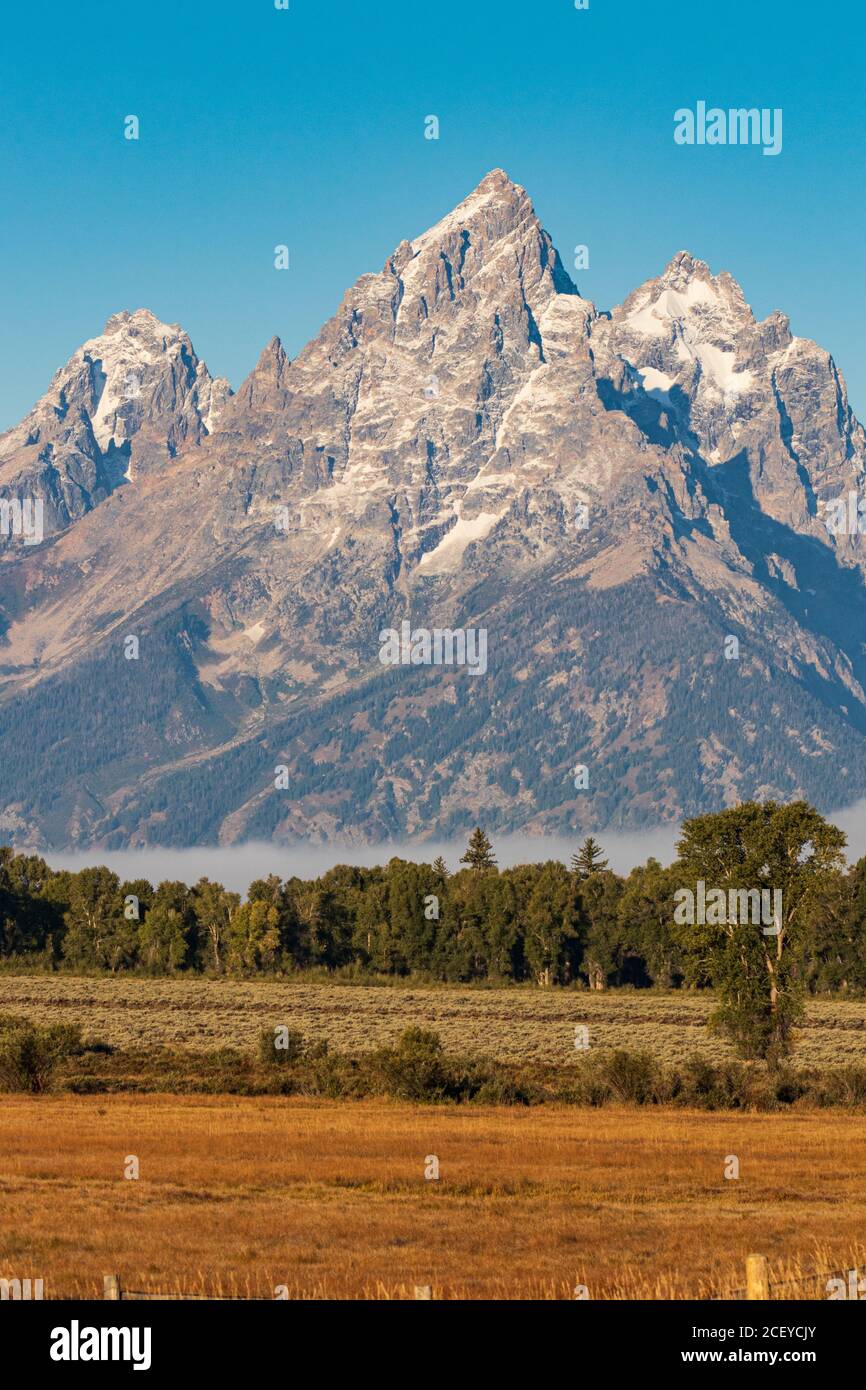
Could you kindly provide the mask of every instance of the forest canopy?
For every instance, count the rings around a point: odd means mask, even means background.
[[[843,835],[804,802],[786,806],[756,802],[685,822],[675,862],[667,867],[652,858],[623,876],[609,869],[602,846],[591,837],[576,849],[569,867],[554,860],[500,869],[488,837],[476,827],[458,871],[450,874],[441,858],[428,865],[394,858],[382,867],[337,866],[314,879],[268,877],[251,882],[245,898],[204,877],[196,883],[124,881],[106,867],[53,871],[40,856],[0,847],[0,961],[40,968],[170,975],[180,972],[281,975],[312,969],[392,976],[417,975],[440,981],[534,982],[540,986],[582,984],[596,990],[619,986],[676,988],[719,985],[746,942],[760,972],[780,944],[749,923],[747,934],[706,923],[683,926],[675,922],[675,895],[702,882],[747,891],[767,885],[784,893],[785,952],[780,975],[810,993],[866,990],[866,858],[849,868],[842,859]]]

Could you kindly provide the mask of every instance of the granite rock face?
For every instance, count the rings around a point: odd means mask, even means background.
[[[83,344],[56,374],[45,394],[20,424],[0,436],[0,497],[42,496],[46,532],[54,533],[85,514],[117,488],[175,456],[185,446],[198,443],[212,430],[229,393],[228,382],[212,380],[205,364],[198,360],[187,335],[176,325],[164,325],[147,309],[112,315],[101,335]]]
[[[0,440],[0,498],[31,488],[45,498],[48,540],[36,547],[0,543],[0,830],[18,840],[53,845],[232,842],[250,838],[356,841],[460,834],[470,824],[535,832],[660,822],[755,795],[806,795],[827,810],[866,794],[866,595],[858,529],[827,525],[828,507],[863,488],[866,445],[832,358],[777,314],[757,323],[736,282],[683,252],[612,312],[599,312],[572,284],[526,193],[497,169],[435,227],[396,248],[379,273],[361,276],[315,339],[291,362],[275,337],[235,395],[196,358],[187,336],[143,311],[118,315],[71,359],[30,415]],[[413,629],[486,630],[487,667],[381,662],[382,633],[408,620]]]

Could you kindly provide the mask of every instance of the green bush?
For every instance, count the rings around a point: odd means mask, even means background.
[[[370,1066],[379,1079],[381,1090],[398,1099],[414,1101],[437,1101],[447,1098],[455,1090],[453,1079],[449,1074],[440,1038],[434,1031],[410,1027],[401,1035],[396,1048],[382,1048],[370,1055]]]
[[[360,1098],[371,1093],[371,1086],[365,1081],[363,1071],[353,1059],[337,1055],[329,1056],[323,1044],[319,1049],[311,1049],[297,1083],[301,1093],[321,1096],[329,1099]]]
[[[298,1030],[288,1028],[284,1036],[280,1036],[280,1029],[263,1029],[259,1034],[258,1051],[259,1061],[267,1065],[282,1066],[291,1066],[303,1057],[306,1047],[304,1035]]]
[[[749,1068],[739,1063],[712,1064],[698,1054],[689,1058],[675,1074],[675,1098],[680,1104],[713,1111],[745,1108],[753,1104],[756,1080]]]
[[[526,1088],[511,1078],[496,1073],[488,1076],[468,1098],[479,1104],[519,1106],[527,1106],[537,1102],[536,1093]]]
[[[66,1023],[42,1027],[34,1026],[26,1020],[3,1014],[0,1018],[0,1086],[3,1090],[36,1094],[44,1092],[49,1088],[58,1064],[67,1057],[80,1054],[83,1050],[80,1026]]]
[[[660,1065],[651,1054],[644,1052],[630,1052],[619,1049],[611,1053],[602,1055],[598,1063],[601,1081],[608,1088],[611,1098],[621,1103],[645,1104],[659,1101],[663,1078]]]
[[[844,1106],[861,1107],[866,1105],[866,1068],[854,1064],[817,1074],[812,1089],[815,1101],[822,1106]]]

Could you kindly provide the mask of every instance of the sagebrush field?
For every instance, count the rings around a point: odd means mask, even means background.
[[[203,1051],[222,1046],[253,1049],[260,1030],[282,1023],[343,1052],[361,1051],[395,1040],[406,1027],[419,1026],[436,1030],[448,1051],[512,1062],[572,1063],[575,1057],[575,1024],[587,1024],[592,1048],[645,1049],[673,1063],[698,1053],[717,1061],[733,1055],[724,1038],[708,1033],[706,1023],[714,1002],[708,993],[633,991],[541,990],[533,986],[502,988],[350,984],[306,982],[157,979],[0,974],[0,1010],[28,1016],[35,1022],[81,1021],[87,1034],[128,1050],[163,1045]],[[809,1001],[805,1022],[798,1032],[795,1060],[802,1065],[829,1067],[866,1062],[866,1001]]]

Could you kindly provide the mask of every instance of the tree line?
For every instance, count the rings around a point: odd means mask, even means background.
[[[487,834],[476,827],[457,872],[451,874],[441,858],[428,865],[394,858],[381,867],[336,866],[315,879],[267,877],[251,883],[245,898],[204,877],[195,884],[122,880],[106,867],[53,871],[41,857],[0,848],[0,959],[36,967],[168,975],[184,972],[282,975],[310,969],[395,976],[417,975],[446,982],[534,982],[540,986],[582,984],[596,991],[616,986],[716,988],[721,998],[719,1019],[747,1055],[783,1051],[805,994],[866,991],[866,857],[849,868],[844,861],[845,836],[808,804],[751,803],[685,821],[674,863],[666,867],[653,858],[622,876],[612,871],[597,840],[588,837],[567,866],[555,860],[500,870]],[[784,907],[778,929],[769,934],[753,923],[676,923],[676,894],[700,880],[720,888],[781,890]]]

